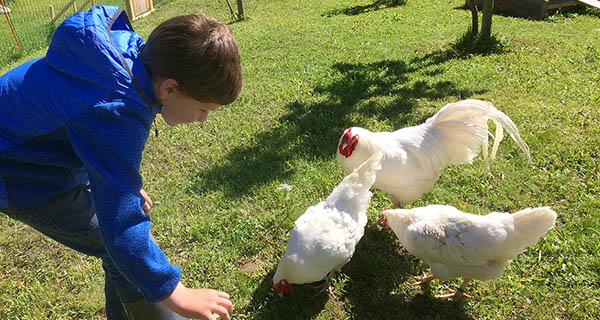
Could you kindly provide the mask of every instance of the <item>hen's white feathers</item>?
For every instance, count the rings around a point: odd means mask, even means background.
[[[273,283],[278,283],[282,280],[292,283],[298,284],[314,282],[322,280],[332,271],[339,271],[352,257],[356,245],[363,235],[367,219],[366,212],[372,194],[369,190],[375,180],[375,172],[381,168],[380,163],[382,154],[379,152],[374,154],[366,161],[350,174],[346,176],[325,200],[314,206],[309,207],[295,222],[294,227],[291,231],[285,254],[279,263],[273,279]]]
[[[548,207],[528,208],[513,214],[500,212],[493,212],[484,216],[465,213],[451,206],[439,205],[410,209],[397,209],[384,211],[388,226],[392,229],[406,250],[429,265],[434,275],[443,281],[458,277],[483,280],[499,277],[508,263],[528,247],[536,243],[541,236],[554,227],[557,214]]]
[[[530,160],[529,147],[521,138],[516,127],[510,118],[487,102],[471,99],[448,104],[421,125],[403,128],[392,132],[372,132],[362,128],[354,127],[346,130],[340,139],[338,146],[337,159],[345,172],[350,172],[364,161],[373,153],[377,151],[383,152],[382,167],[373,186],[388,193],[395,206],[408,204],[420,198],[422,194],[430,189],[438,179],[442,170],[450,165],[470,163],[482,147],[484,160],[487,164],[494,159],[505,128]],[[488,119],[496,123],[495,143],[488,158]],[[347,141],[352,140],[353,144]]]

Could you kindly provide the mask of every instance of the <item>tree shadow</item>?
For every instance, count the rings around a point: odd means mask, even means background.
[[[419,103],[420,98],[439,99],[449,96],[468,97],[478,92],[468,89],[460,89],[451,81],[426,79],[411,82],[413,74],[419,72],[423,66],[420,61],[410,62],[395,60],[384,60],[371,63],[336,63],[332,67],[340,76],[330,83],[314,87],[312,96],[307,98],[316,102],[294,101],[283,107],[289,111],[274,121],[279,124],[253,137],[251,144],[238,147],[226,155],[224,164],[207,168],[201,168],[196,174],[195,179],[187,191],[197,194],[209,190],[223,190],[227,196],[234,198],[244,196],[257,185],[264,184],[276,179],[283,180],[294,173],[294,159],[328,159],[334,154],[338,139],[346,127],[362,124],[353,122],[350,115],[357,114],[382,121],[392,121],[396,127],[403,127],[413,116],[412,111]],[[384,107],[371,100],[384,96],[386,100]]]
[[[419,260],[400,248],[396,243],[396,236],[388,229],[378,230],[374,227],[367,227],[365,234],[357,246],[355,253],[352,259],[342,270],[350,279],[344,286],[348,312],[356,319],[457,319],[472,319],[465,311],[461,302],[437,299],[432,295],[428,286],[423,287],[423,291],[413,295],[402,289],[401,284],[414,282],[410,275],[422,273],[423,265]],[[418,287],[413,290],[422,290]]]
[[[588,6],[582,3],[581,3],[559,8],[549,9],[548,10],[544,19],[541,20],[555,20],[556,16],[568,16],[572,14],[579,15],[587,15],[591,16],[600,17],[600,9],[593,7]],[[494,7],[493,14],[500,16],[514,18],[519,18],[535,20],[540,20],[538,19],[532,19],[524,13],[520,15],[512,10],[506,8],[500,7],[496,4]],[[470,10],[470,8],[465,4],[453,8],[456,10]],[[482,5],[478,5],[478,11],[482,11]]]
[[[341,9],[337,9],[331,10],[323,14],[322,16],[330,17],[341,14],[351,16],[369,12],[374,11],[400,6],[406,4],[407,0],[376,0],[374,3],[366,5],[359,5],[351,7]]]
[[[494,7],[493,14],[496,15],[505,17],[518,18],[527,18],[527,16],[523,16],[523,15],[520,16],[503,9],[499,8],[496,4]],[[471,10],[469,6],[465,4],[452,8],[455,10],[466,10],[470,11]],[[481,18],[482,4],[478,4],[477,7],[479,14],[479,18],[481,21]]]
[[[553,15],[554,16],[561,16],[568,17],[572,15],[587,15],[596,17],[600,19],[600,9],[598,8],[588,6],[580,2],[579,4],[571,6],[559,8],[548,10],[545,20],[560,20],[558,19],[554,19]]]
[[[415,57],[411,62],[424,66],[435,65],[439,65],[451,60],[464,60],[469,59],[476,55],[485,56],[505,53],[509,50],[506,42],[502,40],[499,36],[493,35],[488,39],[482,39],[478,36],[473,34],[472,30],[468,29],[467,31],[448,47],[431,52],[419,57]]]

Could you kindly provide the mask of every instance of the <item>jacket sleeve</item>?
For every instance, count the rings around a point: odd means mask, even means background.
[[[139,171],[143,149],[148,136],[149,120],[144,118],[143,113],[120,102],[112,102],[87,108],[69,120],[67,124],[67,133],[74,149],[88,171],[93,198],[99,222],[100,230],[107,252],[123,276],[137,287],[148,301],[157,302],[167,297],[174,290],[180,279],[181,271],[177,266],[171,265],[162,251],[150,236],[150,218],[141,210],[144,200],[139,191],[142,186],[142,181]]]

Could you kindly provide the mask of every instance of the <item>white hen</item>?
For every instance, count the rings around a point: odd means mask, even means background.
[[[510,118],[487,102],[471,99],[449,104],[445,106],[423,124],[416,126],[403,128],[393,132],[373,132],[357,127],[348,128],[339,139],[337,155],[338,161],[345,172],[350,172],[378,150],[383,152],[382,167],[373,186],[387,193],[395,208],[408,204],[420,198],[423,193],[431,189],[440,176],[441,171],[450,165],[468,163],[477,155],[481,146],[486,164],[494,160],[499,144],[502,139],[504,127],[530,160],[529,148],[520,136],[518,130]],[[496,123],[495,142],[488,160],[488,119]]]
[[[315,282],[331,276],[338,271],[351,259],[356,245],[364,234],[364,228],[367,222],[367,217],[366,213],[372,194],[369,190],[375,180],[376,170],[380,170],[380,160],[383,155],[379,152],[374,154],[350,174],[346,176],[325,200],[314,206],[309,207],[296,221],[290,235],[285,253],[278,265],[274,277],[270,280],[273,291],[281,296],[285,293],[292,290],[291,284],[299,284]],[[324,285],[328,287],[328,280]]]
[[[515,213],[493,212],[484,216],[465,213],[452,206],[440,205],[429,205],[429,206],[411,209],[396,209],[384,211],[382,215],[383,224],[390,227],[408,252],[421,259],[430,266],[433,276],[422,278],[417,284],[429,282],[437,277],[441,280],[449,280],[456,277],[464,277],[463,283],[457,291],[451,294],[437,297],[442,298],[465,296],[464,290],[470,279],[486,280],[500,277],[508,263],[528,247],[536,243],[541,236],[554,227],[557,214],[548,207],[528,208]]]

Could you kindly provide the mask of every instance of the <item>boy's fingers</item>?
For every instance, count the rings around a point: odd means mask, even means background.
[[[140,193],[145,200],[145,202],[142,206],[142,210],[146,213],[148,213],[152,207],[153,204],[151,199],[144,189],[140,189]]]
[[[230,314],[225,307],[217,307],[216,309],[215,307],[214,313],[216,313],[219,317],[215,319],[226,320],[230,320]]]
[[[219,297],[223,298],[230,299],[230,295],[224,292],[220,291],[217,292]]]
[[[227,312],[231,314],[233,311],[233,305],[231,301],[227,299],[221,299],[216,303],[220,306],[226,308]]]

